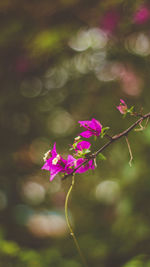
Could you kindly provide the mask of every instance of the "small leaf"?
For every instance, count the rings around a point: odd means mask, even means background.
[[[98,154],[98,159],[101,160],[106,160],[106,157],[101,153]]]
[[[84,155],[91,152],[89,149],[83,149],[82,152]]]
[[[97,136],[94,136],[94,141],[98,140],[97,139]]]
[[[131,113],[129,114],[133,113],[134,107],[133,105],[130,109],[127,109],[127,113]]]
[[[79,140],[75,140],[75,141],[72,146],[73,146],[73,149],[76,149],[78,143],[82,142],[82,139],[77,139]]]
[[[101,131],[101,134],[100,135],[102,139],[106,133],[110,128],[111,127],[103,127]]]

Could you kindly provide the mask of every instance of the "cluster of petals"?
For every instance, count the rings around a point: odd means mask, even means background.
[[[99,136],[101,132],[102,128],[102,126],[100,122],[93,118],[91,121],[78,121],[81,127],[83,127],[87,130],[85,131],[80,133],[80,137],[81,136],[85,138],[89,138],[94,135],[95,136]]]
[[[80,152],[82,156],[82,153],[85,149],[89,149],[91,145],[89,142],[85,141],[82,141],[78,143],[76,147],[75,151],[77,151],[77,155],[80,155]],[[81,166],[80,168],[75,171],[78,173],[82,173],[88,170],[89,169],[94,169],[95,167],[95,166],[92,159],[87,162],[89,163],[85,163],[87,164]],[[85,159],[83,158],[78,158],[76,161],[76,167],[77,167],[84,163]]]
[[[90,169],[94,170],[95,168],[95,167],[94,163],[92,159],[90,160],[84,165],[85,159],[84,158],[80,158],[76,160],[76,169],[77,167],[78,169],[74,172],[79,173],[83,173],[89,170]],[[80,165],[82,165],[80,168],[78,168]]]
[[[117,108],[121,114],[126,114],[128,109],[128,108],[124,100],[120,99],[120,104],[121,105],[117,106]]]
[[[93,118],[91,121],[79,121],[80,126],[85,128],[87,130],[83,132],[76,138],[75,139],[73,146],[72,144],[72,149],[74,149],[75,155],[74,153],[74,158],[72,155],[68,155],[68,159],[65,159],[57,153],[56,148],[56,143],[54,143],[53,149],[48,151],[43,158],[45,162],[42,168],[50,172],[50,180],[51,182],[58,173],[62,173],[66,175],[72,174],[73,172],[78,173],[82,173],[90,169],[94,169],[95,165],[93,159],[89,159],[88,162],[86,156],[89,151],[90,153],[89,147],[90,149],[91,143],[87,141],[80,140],[81,136],[85,138],[89,138],[92,136],[99,136],[102,130],[102,126],[99,121]]]
[[[57,153],[56,148],[56,143],[54,143],[53,149],[50,151],[47,159],[45,159],[45,163],[42,168],[48,171],[50,171],[50,180],[51,182],[54,178],[59,172],[69,174],[72,172],[72,167],[73,169],[75,159],[70,155],[69,154],[67,160],[63,158]]]
[[[82,141],[78,142],[76,146],[75,151],[79,152],[80,150],[81,152],[85,149],[89,149],[91,145],[90,142],[86,141]]]
[[[83,164],[86,159],[82,158],[75,159],[72,155],[68,155],[67,161],[66,159],[65,159],[57,153],[56,148],[56,143],[54,143],[53,149],[47,153],[46,154],[47,158],[45,158],[45,163],[42,168],[50,172],[50,180],[51,182],[58,173],[63,173],[68,175],[72,173],[75,168],[75,170],[76,173],[82,173],[88,170],[89,169],[94,169],[95,167],[93,163],[93,160],[89,160],[89,162],[79,167],[82,163]],[[78,150],[82,152],[83,149],[85,149],[89,148],[91,144],[90,143],[85,141],[82,141],[77,144],[78,149],[77,147],[76,151]]]

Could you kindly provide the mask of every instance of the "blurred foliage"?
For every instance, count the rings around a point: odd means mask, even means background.
[[[30,266],[34,266],[38,267],[43,266],[61,266],[65,267],[67,266],[80,267],[81,265],[75,261],[67,259],[69,260],[64,259],[62,255],[61,256],[58,250],[53,248],[49,249],[41,250],[40,253],[38,251],[31,249],[22,249],[14,242],[1,239],[0,242],[1,247],[0,249],[0,253],[1,261],[0,266],[23,266],[21,267]]]
[[[1,152],[0,165],[1,169],[0,184],[0,217],[1,221],[0,250],[0,266],[15,267],[28,266],[45,267],[49,266],[74,267],[81,266],[80,259],[68,232],[64,214],[64,204],[66,193],[70,184],[70,178],[61,183],[61,177],[57,176],[50,184],[48,173],[41,170],[44,153],[50,149],[55,141],[57,142],[57,151],[65,156],[69,153],[69,145],[81,131],[77,121],[90,119],[94,117],[101,122],[104,127],[110,126],[109,135],[116,134],[125,129],[136,120],[128,116],[123,119],[116,108],[121,97],[127,102],[129,107],[134,105],[136,110],[145,113],[150,111],[149,101],[150,97],[149,85],[150,81],[150,6],[149,1],[137,0],[133,1],[125,0],[57,0],[53,1],[47,0],[30,1],[22,0],[6,0],[0,2],[0,75],[1,83],[0,100]],[[107,160],[97,162],[98,167],[94,172],[90,171],[82,175],[77,175],[75,186],[69,205],[70,218],[78,240],[89,266],[100,267],[146,267],[150,266],[150,230],[149,226],[150,216],[149,204],[150,198],[150,171],[149,167],[150,147],[150,124],[144,132],[133,132],[128,136],[134,158],[131,168],[128,163],[129,153],[125,140],[121,140],[106,150],[103,157]],[[106,142],[104,138],[93,143],[93,151],[100,147]]]

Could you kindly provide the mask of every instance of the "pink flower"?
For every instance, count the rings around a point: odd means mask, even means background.
[[[85,158],[87,154],[91,152],[89,149],[91,145],[89,142],[85,141],[80,141],[82,142],[78,142],[75,148],[75,152],[76,152],[75,156],[77,159],[80,158]]]
[[[77,168],[76,173],[83,173],[90,169],[95,169],[95,166],[93,160],[89,160],[89,162],[82,166],[78,169]],[[80,159],[77,159],[76,163],[76,167],[77,167],[85,161],[86,160],[82,158],[78,158]]]
[[[134,18],[134,22],[138,24],[142,24],[146,22],[150,17],[150,12],[148,8],[144,6],[141,6],[137,12],[135,13]]]
[[[77,157],[77,159],[75,163],[75,168],[76,168],[86,160],[85,156],[91,151],[89,149],[91,145],[89,142],[85,141],[81,141],[77,143],[75,150],[76,152],[75,157]],[[79,173],[83,173],[90,169],[94,169],[95,167],[93,160],[89,160],[89,162],[82,166],[74,172]]]
[[[120,99],[120,104],[121,105],[117,106],[117,108],[121,114],[126,114],[128,109],[126,104],[124,100]]]
[[[84,163],[86,159],[81,157],[84,155],[83,149],[84,150],[88,149],[91,145],[89,142],[85,141],[82,141],[77,144],[77,149],[74,150],[79,151],[81,152],[81,156],[80,158],[78,154],[79,159],[75,159],[72,155],[68,155],[68,156],[67,160],[62,158],[57,152],[56,149],[56,143],[54,143],[53,149],[48,151],[45,155],[44,158],[45,163],[42,168],[43,169],[48,170],[50,173],[50,180],[51,182],[58,173],[63,173],[66,175],[68,175],[72,173],[80,164]],[[82,173],[90,169],[94,169],[95,167],[93,160],[92,159],[75,171],[75,173]],[[83,155],[82,154],[83,151]]]
[[[52,181],[56,175],[60,172],[62,173],[69,174],[71,173],[74,167],[75,162],[76,160],[72,157],[74,156],[68,155],[68,156],[67,160],[63,159],[58,153],[57,155],[56,147],[56,143],[55,143],[52,150],[47,153],[46,152],[46,157],[44,157],[45,161],[46,161],[42,168],[43,169],[50,171],[50,181]]]
[[[77,143],[76,150],[77,150],[81,151],[85,149],[89,149],[91,145],[89,142],[85,141],[80,141],[82,142]]]
[[[100,122],[93,118],[91,121],[78,121],[80,125],[81,126],[87,129],[87,130],[79,134],[83,137],[88,138],[92,136],[92,135],[97,136],[99,136],[101,132],[102,128],[102,124],[101,126]]]

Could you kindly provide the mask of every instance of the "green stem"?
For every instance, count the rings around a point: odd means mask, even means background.
[[[79,244],[74,233],[71,225],[69,220],[68,211],[68,203],[69,197],[73,188],[75,181],[74,176],[76,175],[73,175],[72,178],[72,182],[70,187],[66,196],[65,205],[65,213],[66,221],[70,232],[70,236],[71,235],[73,239],[78,252],[82,261],[83,265],[83,266],[87,267],[87,264],[83,255],[79,246]]]

